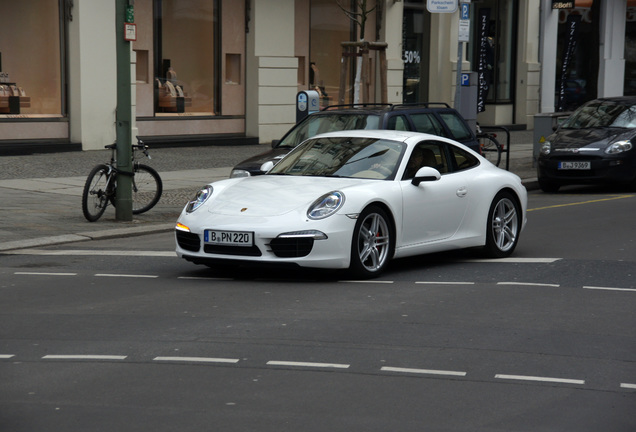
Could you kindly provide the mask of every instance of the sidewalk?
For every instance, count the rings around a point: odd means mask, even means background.
[[[22,156],[5,156],[0,158],[0,217],[3,223],[0,229],[0,252],[30,247],[36,247],[95,239],[121,237],[154,232],[171,231],[178,216],[186,203],[200,187],[211,181],[227,178],[233,165],[248,157],[269,150],[266,145],[246,146],[223,146],[150,149],[152,159],[144,161],[159,172],[163,181],[163,193],[158,205],[146,213],[134,216],[131,222],[116,221],[114,208],[110,205],[101,219],[93,223],[87,222],[81,211],[81,195],[86,178],[92,166],[106,161],[109,157],[108,151],[71,152]],[[511,131],[510,170],[522,178],[528,189],[535,188],[536,176],[532,163],[532,131]],[[506,164],[503,153],[500,167],[505,168]]]

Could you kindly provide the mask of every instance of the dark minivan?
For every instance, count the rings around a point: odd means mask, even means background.
[[[236,165],[232,170],[231,177],[243,177],[264,174],[260,167],[266,162],[271,161],[275,164],[286,154],[306,139],[322,133],[345,130],[372,129],[380,129],[423,132],[452,139],[465,145],[479,153],[479,144],[475,135],[461,115],[454,109],[444,103],[423,103],[421,104],[374,104],[340,105],[328,106],[315,113],[311,114],[291,128],[281,140],[273,142],[271,150],[243,161]]]

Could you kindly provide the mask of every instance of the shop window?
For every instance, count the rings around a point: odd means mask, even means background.
[[[403,45],[402,60],[404,65],[403,82],[403,103],[410,103],[425,102],[429,100],[429,64],[431,37],[430,33],[431,21],[431,14],[427,9],[426,2],[421,0],[411,0],[405,3],[403,18]]]
[[[511,103],[514,96],[516,50],[517,2],[512,0],[484,0],[474,3],[471,7],[471,26],[474,32],[469,47],[469,56],[472,60],[473,66],[478,73],[480,81],[480,94],[479,99],[488,103]]]
[[[64,115],[62,87],[62,67],[60,6],[58,0],[8,1],[1,0],[0,4],[2,12],[0,16],[0,91],[0,117],[19,115],[26,117],[43,117],[60,116]]]
[[[360,34],[358,26],[349,19],[341,8],[345,8],[349,11],[361,12],[356,8],[360,2],[349,0],[343,0],[339,2],[332,0],[311,0],[310,61],[310,88],[320,91],[322,104],[337,104],[340,85],[341,61],[343,49],[340,43],[359,40]],[[345,103],[353,103],[356,93],[356,87],[355,83],[357,71],[356,62],[356,57],[348,57],[345,88]],[[365,29],[365,41],[376,41],[375,27],[376,13],[372,11],[367,18]],[[367,2],[367,9],[372,9],[371,2]],[[358,85],[358,91],[362,88]],[[375,75],[372,71],[371,76]]]
[[[218,2],[206,0],[155,0],[155,78],[156,100],[155,109],[156,115],[177,115],[187,113],[191,115],[215,115],[217,107],[219,70],[218,49],[219,42],[217,21],[218,17]],[[240,61],[240,57],[229,56],[226,73],[231,74],[225,79],[240,80],[239,68],[235,68],[236,61]]]
[[[241,54],[226,54],[225,69],[226,67],[225,84],[231,84],[236,85],[241,83],[240,64],[241,66]]]
[[[598,51],[599,43],[599,24],[598,15],[601,4],[597,2],[593,11],[592,0],[575,2],[575,9],[559,9],[559,17],[557,47],[557,55],[555,85],[555,111],[568,111],[573,110],[588,100],[595,98],[597,93],[598,69],[599,65]]]

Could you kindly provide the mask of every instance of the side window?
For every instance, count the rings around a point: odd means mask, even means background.
[[[415,126],[415,130],[419,132],[432,134],[434,135],[446,137],[446,134],[443,127],[434,115],[430,114],[422,113],[417,114],[410,114],[411,119]]]
[[[478,159],[472,154],[456,146],[453,145],[448,147],[450,147],[452,155],[454,159],[457,170],[463,170],[472,168],[480,164],[479,163]]]
[[[465,141],[471,139],[472,137],[471,131],[468,128],[463,120],[456,113],[452,112],[445,112],[440,114],[440,116],[450,129],[454,139],[460,141]]]
[[[448,163],[445,150],[446,144],[441,142],[433,141],[424,141],[416,145],[409,158],[402,180],[408,180],[412,179],[420,168],[427,166],[437,169],[441,174],[448,173]]]
[[[401,115],[397,115],[389,118],[388,121],[387,125],[387,129],[392,130],[396,130],[405,131],[409,130],[409,128],[407,120],[405,116]]]

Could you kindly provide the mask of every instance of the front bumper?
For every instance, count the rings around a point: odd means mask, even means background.
[[[267,218],[244,218],[240,224],[222,218],[215,220],[206,220],[203,226],[192,217],[182,215],[178,222],[190,228],[189,232],[179,228],[175,230],[176,252],[178,256],[195,263],[213,265],[236,262],[246,264],[296,265],[301,267],[333,269],[349,268],[350,262],[350,252],[352,235],[356,220],[343,215],[335,215],[323,221],[310,221],[306,220],[299,224],[292,224],[284,220],[277,221]],[[204,243],[204,230],[212,228],[216,230],[241,231],[253,232],[253,246],[220,246]],[[319,235],[308,235],[308,231],[325,234],[324,238]]]
[[[574,156],[570,154],[561,154],[555,153],[547,157],[543,156],[539,156],[537,167],[537,175],[540,180],[546,180],[552,183],[561,185],[574,184],[630,183],[636,180],[636,157],[629,158],[624,156],[620,157],[604,157],[596,155],[582,156]],[[580,162],[589,161],[591,168],[588,170],[565,170],[559,169],[559,162],[572,162],[575,161]]]

